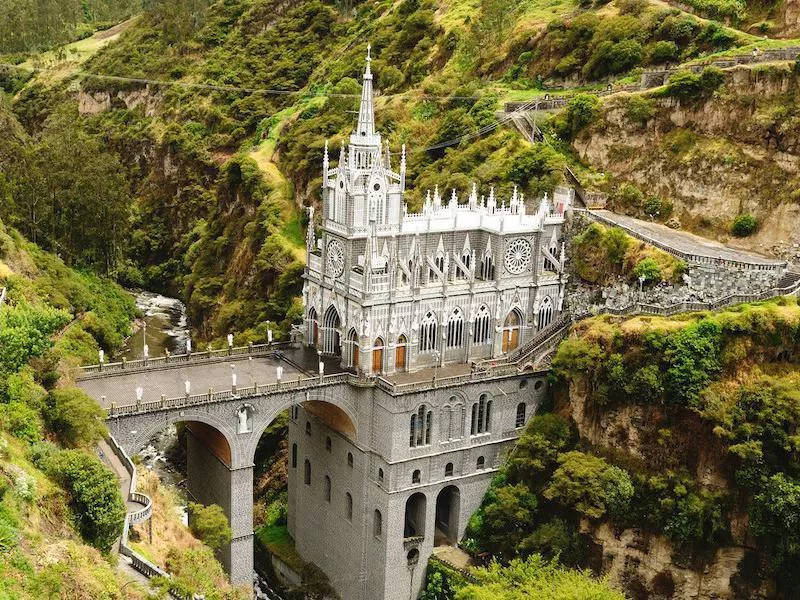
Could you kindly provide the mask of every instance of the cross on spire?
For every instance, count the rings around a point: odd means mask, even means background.
[[[371,45],[368,44],[367,49],[366,65],[363,80],[361,100],[357,130],[355,133],[357,138],[364,138],[364,142],[371,143],[375,132],[372,80],[371,66]]]

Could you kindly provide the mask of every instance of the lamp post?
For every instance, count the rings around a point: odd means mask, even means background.
[[[435,361],[434,365],[433,386],[435,388],[439,361],[441,354],[439,350],[434,350],[432,353]]]
[[[319,367],[319,371],[320,383],[322,383],[322,381],[324,373],[324,363],[322,360],[322,350],[318,350]]]
[[[237,375],[235,369],[235,364],[230,364],[231,372],[232,392],[235,396],[237,392]]]
[[[641,275],[638,279],[640,285],[639,296],[639,300],[641,301],[643,293],[643,284],[646,279],[645,275]]]

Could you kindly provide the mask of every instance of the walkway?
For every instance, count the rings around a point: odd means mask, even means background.
[[[693,262],[729,262],[771,268],[780,268],[786,266],[786,262],[778,259],[768,258],[753,252],[731,248],[720,243],[680,230],[672,229],[662,224],[640,220],[635,218],[617,214],[607,210],[589,210],[590,218],[622,228],[631,234],[671,253],[688,259]]]

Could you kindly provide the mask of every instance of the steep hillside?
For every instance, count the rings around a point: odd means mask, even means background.
[[[706,90],[696,82],[676,83],[665,88],[634,95],[617,94],[602,105],[602,117],[578,136],[573,144],[583,161],[613,176],[603,187],[611,194],[611,204],[615,210],[643,216],[648,212],[647,197],[657,196],[671,204],[671,214],[660,214],[662,218],[676,217],[682,226],[708,235],[729,238],[733,222],[738,215],[751,214],[758,220],[758,229],[753,236],[729,240],[736,245],[789,257],[796,255],[794,245],[800,234],[797,203],[800,192],[800,121],[797,114],[797,97],[800,87],[797,70],[791,64],[739,67],[721,74],[718,82]],[[625,182],[634,184],[639,191],[633,190]]]

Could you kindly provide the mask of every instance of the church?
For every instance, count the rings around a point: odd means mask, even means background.
[[[566,280],[564,244],[561,239],[564,213],[571,199],[566,192],[542,199],[531,209],[516,188],[510,198],[497,198],[493,189],[482,195],[474,185],[462,203],[456,190],[429,192],[420,213],[409,213],[405,203],[406,151],[403,145],[398,167],[392,164],[392,157],[375,126],[372,77],[368,55],[356,128],[350,135],[348,146],[342,145],[336,166],[331,166],[326,143],[323,165],[321,237],[315,238],[313,220],[308,229],[304,294],[306,343],[327,355],[340,355],[342,367],[367,375],[388,375],[425,368],[495,358],[514,350],[530,336],[555,320],[562,310]]]

